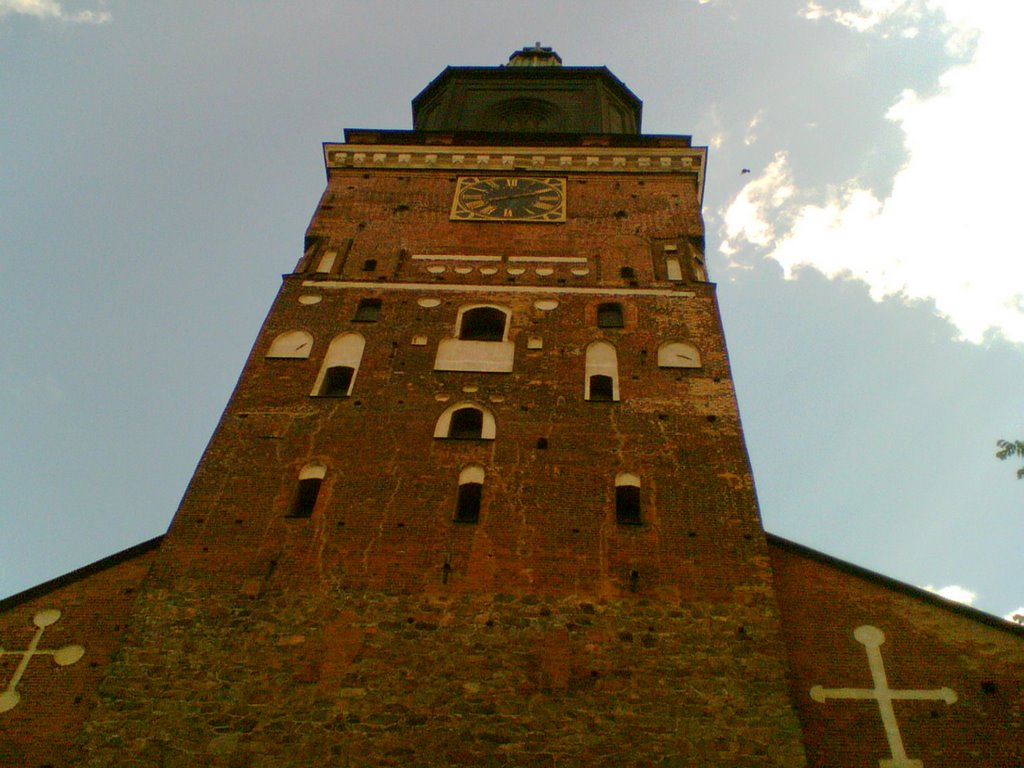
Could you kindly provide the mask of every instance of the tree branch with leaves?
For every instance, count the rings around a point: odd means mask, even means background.
[[[1001,460],[1005,460],[1012,457],[1018,457],[1024,460],[1024,441],[1019,440],[1011,441],[1001,439],[997,441],[997,448],[996,457]],[[1024,478],[1024,467],[1017,468],[1017,478],[1020,479]]]

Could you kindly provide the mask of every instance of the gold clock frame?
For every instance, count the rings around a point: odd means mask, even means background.
[[[533,223],[564,223],[566,219],[566,177],[503,175],[488,176],[464,176],[458,177],[450,214],[450,221],[471,221]],[[508,192],[524,181],[539,184],[543,188],[518,194],[523,197],[537,196],[535,207],[541,209],[527,214],[517,214],[509,207],[501,208],[490,203],[483,188],[491,187],[495,192]],[[500,196],[494,199],[507,199],[517,195],[513,191],[510,195]],[[474,198],[469,195],[475,191],[481,191],[481,196]],[[545,197],[557,197],[557,200],[541,200]]]

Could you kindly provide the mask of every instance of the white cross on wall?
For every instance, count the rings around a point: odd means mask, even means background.
[[[21,697],[17,690],[17,686],[34,655],[50,655],[58,666],[68,666],[78,661],[85,654],[85,649],[80,645],[68,645],[56,650],[39,650],[38,645],[46,627],[55,623],[61,618],[61,612],[55,608],[36,612],[33,618],[33,624],[38,628],[26,651],[8,651],[0,647],[0,657],[7,655],[21,655],[21,658],[13,676],[5,689],[0,695],[0,714],[13,709],[18,703]]]
[[[885,640],[884,632],[874,626],[863,625],[856,628],[853,633],[855,639],[865,647],[874,685],[873,689],[845,688],[830,689],[817,685],[811,688],[810,695],[814,701],[822,703],[829,699],[873,699],[877,701],[892,756],[890,760],[882,757],[879,761],[881,768],[923,768],[923,761],[907,757],[893,707],[893,700],[942,700],[949,706],[957,701],[957,694],[948,687],[930,690],[894,690],[889,688],[880,649]]]

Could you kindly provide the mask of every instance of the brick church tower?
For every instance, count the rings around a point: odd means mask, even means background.
[[[0,705],[0,765],[268,766],[874,766],[891,751],[890,768],[960,765],[974,753],[948,748],[969,727],[973,745],[1002,743],[997,765],[1017,754],[1020,634],[908,588],[766,535],[761,527],[715,295],[705,267],[701,203],[707,152],[682,135],[642,135],[640,100],[604,67],[569,67],[541,45],[519,51],[502,67],[448,67],[413,100],[414,130],[346,130],[344,142],[323,145],[328,184],[306,233],[304,254],[284,281],[167,536],[0,604],[0,635],[5,647],[61,648],[50,667],[27,652]],[[881,631],[884,626],[901,667],[894,675],[921,703],[906,747],[891,740],[896,715],[840,699],[890,700],[884,676],[864,695],[819,684],[870,685]],[[998,674],[953,662],[984,647]],[[921,661],[936,652],[945,667]]]
[[[218,679],[231,678],[230,699],[270,702],[267,717],[287,725],[293,765],[311,765],[334,754],[359,755],[370,764],[437,759],[465,765],[499,753],[516,766],[556,762],[654,765],[668,755],[699,752],[702,764],[799,764],[798,726],[787,699],[779,623],[714,293],[704,268],[701,197],[707,151],[684,136],[641,136],[641,103],[607,68],[561,66],[556,53],[538,47],[516,53],[505,67],[449,67],[413,101],[413,131],[347,130],[344,143],[324,144],[328,184],[307,231],[304,256],[284,282],[165,541],[147,593],[147,634],[125,653],[123,679],[174,705],[168,713],[146,712],[145,725],[231,717]],[[211,686],[200,690],[153,690],[182,680],[151,666],[194,664],[199,653]],[[95,725],[132,738],[124,712],[111,712]],[[182,648],[152,659],[145,648],[178,632]],[[691,693],[711,683],[728,694],[716,704]]]

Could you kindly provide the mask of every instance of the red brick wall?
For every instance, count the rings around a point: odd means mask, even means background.
[[[894,702],[895,715],[908,758],[922,760],[925,768],[1008,768],[1024,765],[1024,631],[969,610],[959,610],[883,578],[873,578],[833,564],[782,542],[770,547],[791,670],[791,689],[801,720],[809,765],[818,768],[861,768],[878,764],[879,759],[891,757],[876,702],[826,699],[822,704],[811,699],[809,692],[815,684],[830,688],[873,688],[864,646],[855,640],[853,631],[864,624],[879,628],[886,638],[880,648],[890,689],[932,690],[950,687],[958,698],[953,704],[932,700]]]
[[[133,621],[132,612],[141,584],[155,556],[151,546],[143,545],[113,558],[108,566],[101,563],[0,602],[0,646],[5,652],[27,650],[37,630],[32,618],[42,611],[58,610],[61,614],[56,622],[45,627],[37,647],[41,650],[55,650],[70,645],[82,645],[86,652],[76,663],[59,667],[51,655],[36,655],[31,659],[17,687],[20,699],[14,708],[0,714],[0,766],[7,768],[28,768],[75,765],[69,754],[71,743],[98,700],[100,682]],[[0,692],[9,686],[22,655],[0,656]]]
[[[346,757],[352,765],[527,765],[800,766],[803,761],[796,718],[790,707],[770,577],[712,284],[672,285],[658,271],[664,242],[678,243],[681,257],[702,232],[694,182],[682,176],[573,176],[569,183],[569,221],[563,225],[448,222],[455,176],[446,172],[334,172],[310,233],[323,239],[299,274],[287,277],[175,519],[138,608],[141,627],[105,681],[106,700],[79,741],[93,765],[162,765],[188,757],[187,765],[306,766]],[[516,365],[511,373],[440,372],[432,368],[439,341],[452,336],[459,305],[484,301],[509,306]],[[367,345],[350,398],[309,397],[330,339],[343,331],[363,334]],[[448,406],[463,399],[488,407],[498,424],[495,441],[435,440],[434,422]],[[617,346],[621,403],[583,401],[586,345],[605,338]],[[470,525],[453,522],[459,471],[472,462],[486,469],[480,522]],[[413,254],[501,255],[498,274],[429,273]],[[310,519],[287,519],[300,468],[313,460],[328,466],[320,497]],[[643,526],[621,526],[614,519],[614,478],[622,470],[641,476]],[[591,272],[579,277],[563,264],[544,277],[530,263],[519,277],[508,274],[511,256],[586,256]],[[700,370],[658,369],[657,347],[666,340],[689,340],[704,357]],[[298,328],[315,338],[310,359],[265,359],[273,338]],[[596,304],[612,299],[625,304],[625,329],[597,329]],[[309,274],[320,252],[333,247],[346,256],[331,284]],[[383,301],[378,323],[354,323],[353,314],[362,297]],[[592,292],[634,287],[663,293],[609,295]],[[545,313],[533,302],[555,298],[560,306]],[[622,265],[634,267],[636,287],[619,275]],[[543,338],[543,350],[527,349],[530,335]],[[418,306],[422,297],[440,299],[433,309]]]

